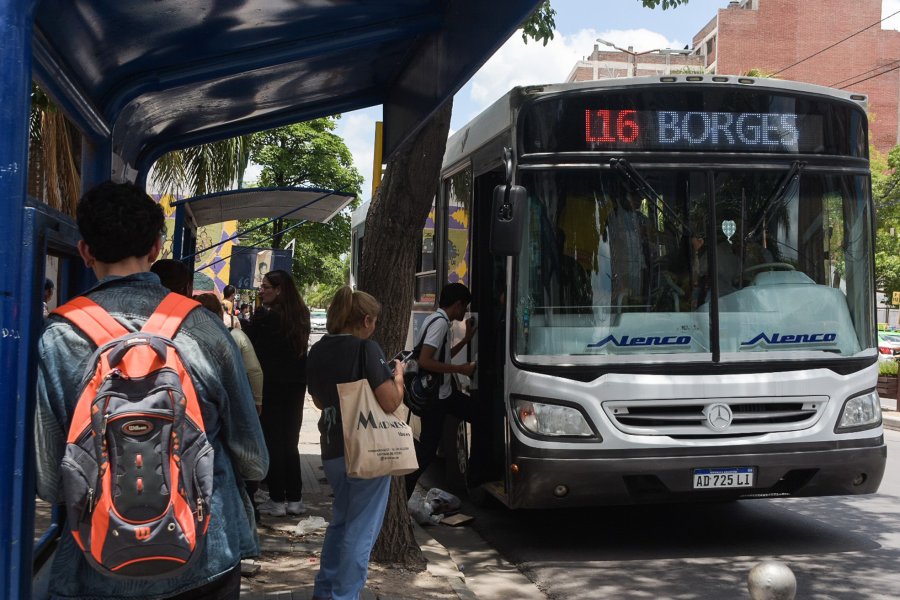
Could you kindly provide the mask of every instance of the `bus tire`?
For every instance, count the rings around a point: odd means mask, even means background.
[[[470,485],[469,481],[470,439],[469,423],[449,416],[445,424],[444,437],[445,474],[448,491],[458,495],[465,494],[472,503],[477,506],[483,506],[490,501],[490,494],[479,485]]]

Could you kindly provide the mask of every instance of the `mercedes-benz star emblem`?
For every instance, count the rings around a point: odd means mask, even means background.
[[[732,424],[733,414],[728,404],[716,403],[707,406],[704,410],[704,414],[706,418],[707,424],[713,431],[722,431],[726,429]]]

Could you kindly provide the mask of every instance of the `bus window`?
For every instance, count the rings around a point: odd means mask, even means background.
[[[470,239],[469,232],[472,204],[472,172],[470,168],[466,168],[444,180],[445,196],[448,201],[445,255],[447,278],[448,283],[460,282],[470,288]]]
[[[697,301],[700,263],[695,236],[702,236],[706,210],[705,173],[665,172],[644,174],[667,206],[666,210],[629,187],[617,173],[580,170],[528,171],[523,183],[529,191],[528,223],[522,257],[518,262],[516,310],[517,317],[516,350],[520,356],[566,355],[633,356],[643,354],[704,354],[709,352],[709,312]]]
[[[433,305],[436,300],[436,270],[434,250],[435,219],[436,214],[434,201],[422,233],[422,241],[419,249],[418,264],[415,282],[414,301],[421,304]]]
[[[782,171],[762,172],[727,171],[716,175],[716,242],[721,348],[723,353],[776,351],[827,353],[851,356],[872,345],[870,302],[867,294],[857,292],[868,289],[872,278],[866,234],[870,219],[865,208],[866,178],[859,175],[805,173],[793,178],[780,194],[772,194],[786,174]]]

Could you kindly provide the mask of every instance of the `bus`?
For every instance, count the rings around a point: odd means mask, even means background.
[[[486,408],[482,422],[447,426],[448,470],[476,496],[488,492],[512,508],[533,508],[875,493],[887,461],[879,397],[874,295],[873,220],[865,96],[802,83],[736,76],[674,75],[514,88],[449,138],[433,211],[422,233],[413,325],[431,310],[443,283],[459,281],[471,287],[478,331],[469,353],[456,360],[478,360],[474,379],[456,383],[478,395]],[[472,435],[489,435],[484,456],[471,455]]]

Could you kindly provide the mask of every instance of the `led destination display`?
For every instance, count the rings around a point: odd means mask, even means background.
[[[539,153],[632,151],[725,153],[810,154],[864,157],[867,149],[866,117],[861,107],[844,102],[787,93],[739,93],[726,89],[696,88],[667,89],[601,92],[540,98],[523,106],[519,118],[519,144],[523,154]]]
[[[752,151],[756,150],[767,151],[773,150],[798,152],[800,133],[797,115],[788,113],[741,113],[685,111],[640,111],[632,110],[586,109],[585,114],[585,127],[584,138],[587,145],[594,148],[600,148],[604,146],[625,147],[681,148]]]

